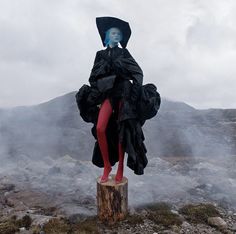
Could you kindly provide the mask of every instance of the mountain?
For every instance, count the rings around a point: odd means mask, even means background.
[[[0,155],[7,155],[11,157],[16,157],[21,154],[36,157],[50,156],[56,158],[68,154],[75,158],[85,160],[91,160],[95,140],[91,133],[92,124],[84,122],[80,116],[75,99],[75,91],[65,95],[55,98],[47,102],[31,106],[23,106],[6,109],[0,109]],[[201,156],[236,155],[236,109],[216,109],[198,110],[182,102],[171,101],[163,98],[159,112],[154,118],[146,121],[143,127],[148,156]]]

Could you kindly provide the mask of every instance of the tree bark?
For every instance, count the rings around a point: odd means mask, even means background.
[[[115,184],[115,175],[111,175],[112,179],[110,179],[105,183],[100,183],[100,176],[97,180],[97,208],[98,218],[103,222],[105,222],[109,224],[113,224],[125,218],[128,212],[128,179],[124,176],[122,182],[118,184]]]

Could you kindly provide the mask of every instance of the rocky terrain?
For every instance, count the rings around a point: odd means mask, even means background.
[[[206,161],[203,157],[193,161],[183,157],[163,159],[157,158],[150,160],[146,170],[146,174],[142,176],[135,176],[131,170],[125,167],[125,175],[129,180],[129,213],[126,219],[112,226],[101,223],[96,217],[96,179],[102,171],[95,168],[90,161],[81,161],[73,159],[68,154],[56,160],[49,158],[44,162],[25,161],[25,163],[9,163],[0,176],[0,233],[110,233],[235,233],[236,229],[235,172],[235,163],[223,164],[220,159]],[[236,159],[231,158],[230,162]]]
[[[203,202],[179,204],[174,204],[163,202],[148,203],[132,207],[129,207],[129,212],[125,220],[112,225],[108,225],[100,221],[95,214],[91,215],[78,212],[71,212],[70,214],[61,208],[63,204],[58,194],[57,196],[34,189],[29,186],[17,186],[8,182],[6,177],[1,179],[0,190],[0,204],[1,208],[0,217],[0,234],[20,233],[31,234],[44,234],[58,233],[62,234],[77,233],[110,233],[114,234],[117,233],[123,234],[134,233],[145,233],[149,234],[160,233],[172,234],[177,233],[210,233],[214,234],[227,233],[236,233],[236,210],[228,208],[221,204],[214,202]],[[81,199],[79,202],[81,206],[95,208],[94,200],[89,198],[86,200]],[[74,206],[79,204],[74,200]]]
[[[97,220],[96,213],[96,178],[102,173],[102,169],[94,166],[91,161],[92,151],[94,140],[91,133],[91,124],[86,123],[80,118],[74,97],[75,91],[68,94],[38,105],[0,110],[0,230],[0,234],[18,233],[155,233],[236,233],[236,138],[236,110],[211,109],[207,110],[198,110],[184,103],[173,102],[163,99],[161,108],[157,116],[146,122],[143,128],[145,136],[145,143],[148,150],[147,156],[149,161],[143,176],[136,176],[129,168],[125,167],[124,175],[129,179],[129,214],[125,220],[111,227]],[[112,173],[117,169],[115,164]]]

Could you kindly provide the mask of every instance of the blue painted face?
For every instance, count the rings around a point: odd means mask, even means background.
[[[106,36],[105,41],[106,46],[109,45],[113,46],[118,44],[122,39],[122,33],[119,29],[114,27],[115,28],[111,28],[106,32]]]
[[[117,28],[111,28],[109,33],[109,37],[110,43],[116,44],[121,41],[121,31]]]

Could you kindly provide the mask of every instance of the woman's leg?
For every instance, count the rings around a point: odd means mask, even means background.
[[[122,145],[119,141],[118,139],[118,148],[119,158],[119,162],[117,172],[115,179],[115,182],[118,183],[122,181],[123,176],[124,160],[124,151]],[[120,112],[121,103],[122,105],[122,100],[120,100],[119,103],[119,110]]]
[[[108,98],[102,103],[99,113],[96,130],[97,130],[97,137],[101,153],[103,158],[104,166],[104,170],[103,175],[101,178],[101,182],[106,182],[108,179],[109,174],[111,171],[112,170],[109,159],[109,154],[107,141],[106,136],[106,128],[110,117],[112,113],[112,107],[110,102]]]

